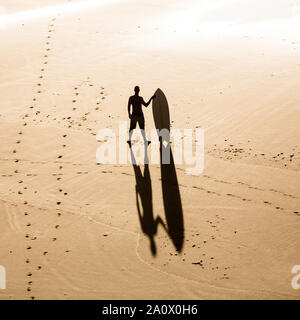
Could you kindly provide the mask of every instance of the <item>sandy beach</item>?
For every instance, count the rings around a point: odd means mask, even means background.
[[[6,268],[6,290],[0,290],[0,299],[300,299],[300,291],[292,287],[292,268],[300,263],[300,44],[300,1],[281,0],[245,1],[223,1],[91,0],[35,0],[19,1],[2,0],[0,11],[1,65],[0,82],[0,264]],[[145,165],[134,167],[129,161],[125,164],[99,164],[96,160],[96,150],[102,143],[96,140],[97,132],[102,128],[113,129],[118,136],[119,121],[128,121],[127,103],[135,85],[140,86],[142,96],[147,101],[159,87],[163,90],[168,100],[172,128],[191,129],[202,128],[205,133],[205,170],[199,175],[186,174],[187,164],[176,164],[174,168],[178,186],[177,207],[182,213],[181,245],[179,250],[168,228],[169,221],[167,204],[173,203],[168,191],[176,183],[163,178],[160,164],[149,164],[147,182],[139,175],[145,173]],[[138,212],[146,208],[163,221],[153,232],[153,245],[149,239],[147,221],[140,221]],[[147,135],[155,127],[150,104],[144,111]],[[142,203],[142,195],[149,206]]]

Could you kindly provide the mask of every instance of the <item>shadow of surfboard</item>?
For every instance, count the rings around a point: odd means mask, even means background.
[[[173,158],[172,151],[170,144],[170,134],[166,136],[160,137],[160,145],[161,175],[164,209],[166,217],[167,227],[168,233],[177,251],[182,251],[184,240],[184,223],[182,206],[176,171]],[[154,122],[155,122],[156,129],[160,131],[164,129],[170,130],[170,119],[168,103],[165,95],[161,89],[157,89],[155,93],[156,97],[152,102]],[[168,161],[163,161],[166,155],[168,155]]]

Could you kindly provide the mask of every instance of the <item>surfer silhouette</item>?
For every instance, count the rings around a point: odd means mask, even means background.
[[[130,147],[131,147],[131,140],[134,128],[135,130],[138,122],[138,124],[142,134],[144,141],[145,145],[151,142],[147,140],[145,132],[145,121],[142,109],[142,106],[148,107],[150,103],[155,97],[155,95],[152,96],[147,103],[144,101],[143,97],[139,96],[140,88],[137,86],[134,87],[135,94],[129,98],[128,103],[128,114],[130,119],[129,140],[127,141]],[[132,114],[131,111],[131,105],[132,107]]]

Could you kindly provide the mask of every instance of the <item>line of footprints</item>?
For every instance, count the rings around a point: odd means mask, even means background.
[[[31,262],[30,258],[30,253],[33,249],[32,241],[37,240],[37,237],[32,235],[33,233],[31,222],[29,220],[26,224],[26,228],[28,231],[25,235],[26,240],[28,240],[28,243],[26,247],[27,254],[26,255],[25,262],[28,270],[27,275],[27,285],[26,292],[30,295],[30,299],[34,300],[37,298],[32,295],[33,289],[33,280],[32,280],[34,272],[42,270],[42,265],[34,266]],[[54,24],[57,18],[53,18],[50,23],[48,27],[49,27],[48,32],[46,43],[46,49],[45,49],[43,65],[40,70],[41,72],[39,79],[40,82],[37,84],[38,90],[36,91],[36,95],[32,98],[33,104],[28,109],[33,109],[37,107],[38,98],[42,92],[42,81],[45,77],[46,67],[48,64],[48,53],[50,50],[50,41],[52,37],[50,34],[54,32]],[[30,216],[30,212],[26,211],[25,210],[24,215],[28,217]],[[39,110],[35,112],[35,116],[39,116],[41,112]],[[25,118],[29,118],[29,114],[25,114],[22,119],[25,120]],[[19,131],[18,135],[23,136],[24,132],[23,131]],[[19,184],[24,184],[24,180],[19,180]],[[48,252],[44,250],[43,254],[44,256],[48,254]],[[27,201],[23,201],[24,205],[29,205]],[[20,144],[21,142],[21,138],[15,143]],[[23,124],[23,126],[27,126],[26,120]],[[16,158],[15,162],[19,162],[20,160]],[[19,189],[18,194],[23,194]],[[35,193],[39,192],[36,189],[34,192]],[[18,170],[15,170],[15,173],[18,173]],[[15,150],[12,152],[17,153],[17,151]],[[32,120],[36,122],[36,119]],[[28,189],[25,186],[24,189]]]
[[[24,114],[22,118],[24,121],[22,125],[27,126],[26,119],[30,117],[30,111],[33,111],[32,116],[34,117],[33,121],[36,122],[38,117],[42,117],[41,111],[36,109],[42,93],[43,81],[45,81],[48,64],[49,53],[51,50],[51,40],[55,31],[55,24],[56,18],[52,18],[50,22],[46,42],[45,41],[46,47],[43,57],[42,65],[40,70],[39,81],[37,85],[38,88],[35,95],[32,100],[32,104],[29,108],[29,113]],[[27,287],[26,292],[30,295],[30,299],[34,300],[38,298],[33,295],[34,287],[33,277],[35,272],[42,270],[42,265],[37,266],[32,264],[30,258],[30,253],[33,249],[32,241],[37,240],[37,237],[32,235],[33,233],[31,222],[28,220],[26,227],[27,231],[25,237],[28,242],[26,249],[27,254],[25,260],[27,272]],[[71,128],[75,125],[77,128],[82,126],[82,122],[87,121],[91,111],[100,111],[100,105],[105,96],[104,87],[101,86],[95,100],[94,110],[83,113],[77,121],[70,116],[59,119],[55,118],[51,119],[55,121],[59,124],[64,120],[66,128]],[[57,169],[58,173],[52,174],[60,184],[58,188],[58,197],[56,201],[56,206],[61,206],[63,202],[63,197],[67,196],[68,192],[63,188],[62,183],[63,176],[61,172],[63,168],[62,163],[62,159],[64,155],[64,150],[68,147],[65,141],[62,142],[61,151],[57,156],[57,161],[58,165]],[[78,100],[81,93],[82,86],[94,87],[89,78],[74,87],[74,95],[72,99],[72,111],[80,110]],[[23,190],[19,190],[17,194],[22,195],[27,188],[23,179],[18,181],[23,187]],[[15,142],[18,146],[22,142],[21,137],[24,136],[25,129],[18,132],[19,139]],[[61,216],[62,212],[58,207],[57,212],[57,219]],[[22,159],[15,158],[15,163],[19,165]],[[29,210],[24,212],[25,217],[31,216]],[[57,235],[54,235],[51,240],[55,243],[57,240]],[[87,130],[93,135],[95,135],[91,128],[87,127]],[[26,200],[22,203],[30,208],[30,205]],[[48,118],[52,115],[48,114],[43,116],[44,120]],[[45,250],[41,255],[47,256],[49,252]],[[55,230],[59,229],[60,226],[58,222],[55,226]],[[67,138],[67,134],[65,133],[61,136],[65,140]],[[16,167],[14,173],[19,174],[18,167]],[[12,153],[17,154],[17,149],[14,149]],[[40,118],[39,122],[43,122],[43,118]],[[77,172],[77,174],[85,173],[87,172]],[[37,189],[33,193],[38,194]],[[71,250],[65,250],[66,254]],[[27,176],[34,176],[31,174],[27,174]]]

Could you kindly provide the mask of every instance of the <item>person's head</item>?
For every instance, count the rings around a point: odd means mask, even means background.
[[[135,94],[139,94],[140,90],[139,86],[135,86],[135,89],[134,87]]]

